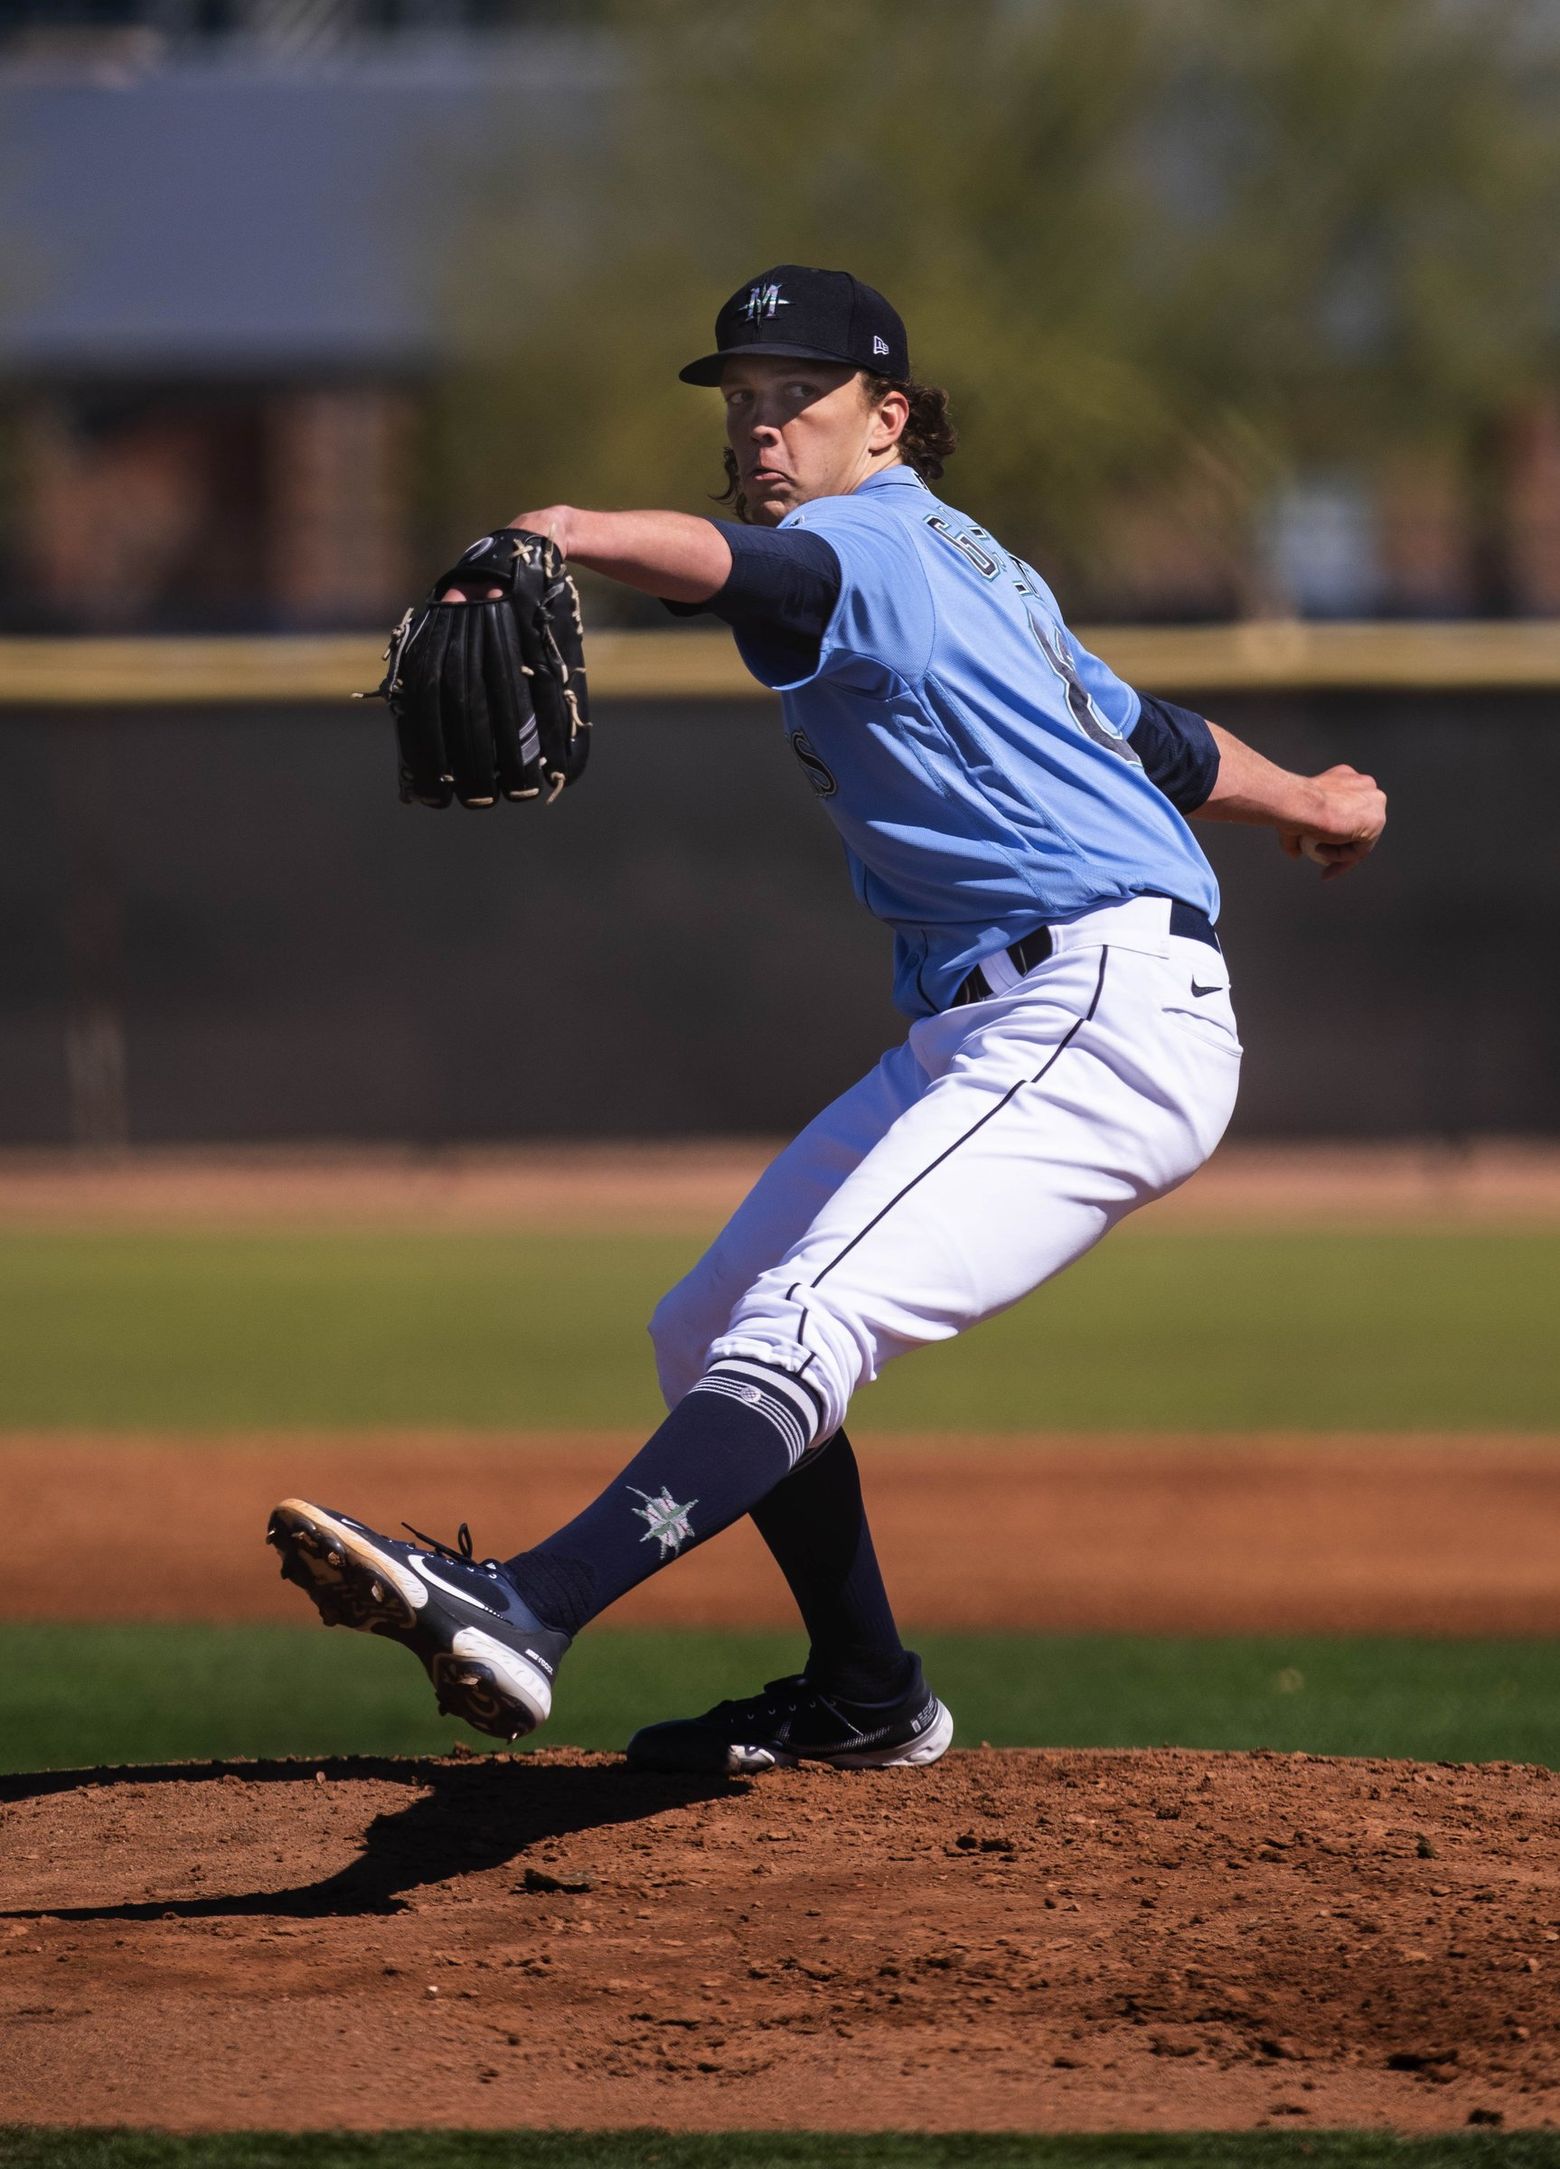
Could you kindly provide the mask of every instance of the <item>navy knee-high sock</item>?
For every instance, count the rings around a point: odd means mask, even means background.
[[[811,1640],[806,1676],[827,1692],[855,1701],[878,1702],[893,1700],[907,1689],[917,1660],[902,1645],[881,1574],[863,1502],[858,1465],[851,1444],[842,1429],[751,1509],[753,1520],[793,1592]]]
[[[799,1463],[819,1414],[810,1392],[782,1373],[744,1362],[714,1366],[670,1414],[652,1438],[595,1501],[556,1534],[505,1563],[521,1594],[542,1621],[571,1634],[667,1562],[750,1512]]]

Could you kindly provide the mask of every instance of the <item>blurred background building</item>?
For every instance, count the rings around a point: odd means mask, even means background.
[[[1096,618],[1518,614],[1560,610],[1560,411],[1554,385],[1553,237],[1560,200],[1554,11],[1487,0],[1301,0],[1279,11],[1228,0],[985,0],[975,7],[679,4],[520,0],[0,0],[0,379],[4,400],[5,621],[14,629],[286,629],[377,624],[441,536],[555,495],[673,495],[693,504],[703,408],[666,374],[727,289],[768,256],[850,261],[902,300],[926,371],[952,383],[968,428],[960,484]]]
[[[444,352],[434,271],[439,231],[460,215],[471,147],[500,101],[535,159],[558,130],[590,128],[601,74],[586,41],[523,28],[527,10],[463,4],[377,6],[358,0],[159,0],[81,5],[24,2],[0,7],[0,180],[9,244],[0,260],[0,357],[6,412],[6,618],[13,628],[76,630],[268,629],[377,624],[411,579],[418,420]]]
[[[1144,681],[1216,714],[1292,766],[1374,766],[1394,796],[1390,844],[1362,875],[1319,891],[1256,835],[1215,837],[1251,1057],[1240,1122],[1248,1135],[1551,1129],[1560,1100],[1560,1022],[1542,1001],[1560,891],[1548,811],[1560,781],[1544,621],[1560,614],[1560,20],[1550,0],[851,0],[0,0],[0,637],[0,756],[0,1142],[45,1143],[786,1129],[850,1079],[893,1034],[881,933],[852,910],[831,837],[753,701],[620,670],[588,787],[547,819],[408,816],[394,802],[383,714],[315,697],[192,698],[185,650],[170,644],[127,707],[115,662],[87,663],[46,699],[16,689],[37,636],[362,634],[351,682],[372,683],[379,630],[472,533],[531,504],[654,502],[706,511],[720,479],[714,402],[675,379],[726,293],[767,262],[849,263],[901,305],[920,372],[948,385],[964,436],[945,489],[1047,572],[1076,623],[1235,625],[1220,671]],[[1395,675],[1240,673],[1241,625],[1313,619],[1424,625]],[[1438,678],[1433,621],[1505,620],[1513,636]],[[595,583],[587,622],[664,627],[657,605]]]

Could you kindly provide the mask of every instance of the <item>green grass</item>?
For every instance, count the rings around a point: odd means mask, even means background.
[[[663,1239],[513,1236],[81,1234],[0,1235],[0,1428],[90,1427],[197,1431],[390,1426],[644,1427],[657,1407],[645,1322],[657,1294],[691,1264],[697,1244]],[[1553,1289],[1560,1281],[1560,1234],[1128,1233],[1105,1244],[1055,1284],[958,1342],[908,1357],[856,1403],[861,1429],[1283,1428],[1560,1430],[1560,1337],[1553,1332]]]
[[[1560,1653],[1552,1643],[1273,1638],[1215,1640],[944,1635],[921,1638],[930,1677],[956,1713],[959,1745],[1254,1748],[1467,1761],[1520,1760],[1560,1766]],[[0,1769],[22,1769],[247,1756],[441,1752],[465,1733],[437,1718],[423,1676],[402,1652],[365,1638],[278,1627],[0,1625]],[[555,1719],[538,1744],[618,1749],[637,1725],[752,1689],[800,1662],[799,1643],[773,1634],[599,1631],[586,1636],[569,1660]]]
[[[1001,2134],[725,2134],[409,2131],[369,2135],[236,2133],[188,2136],[124,2132],[32,2132],[0,2128],[0,2164],[5,2169],[1299,2169],[1494,2169],[1543,2169],[1560,2162],[1560,2138],[1542,2133],[1472,2133],[1405,2139],[1386,2134],[1350,2132],[1052,2136]]]

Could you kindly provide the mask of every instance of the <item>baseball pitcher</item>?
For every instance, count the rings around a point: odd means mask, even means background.
[[[1211,722],[1127,686],[1073,638],[1043,577],[936,490],[955,443],[944,394],[913,377],[904,324],[883,296],[847,273],[782,264],[744,284],[717,315],[714,350],[681,371],[724,403],[730,519],[550,505],[484,537],[396,630],[383,689],[396,717],[403,797],[436,805],[553,798],[583,770],[590,721],[570,562],[729,624],[747,669],[779,695],[785,729],[809,784],[840,832],[857,897],[894,933],[894,988],[907,1036],[788,1145],[650,1324],[668,1416],[619,1476],[563,1529],[509,1559],[476,1558],[464,1524],[457,1545],[387,1537],[346,1514],[294,1498],[274,1511],[268,1538],[324,1618],[398,1639],[423,1662],[442,1709],[501,1739],[525,1736],[545,1720],[571,1639],[622,1594],[750,1514],[793,1591],[811,1643],[803,1672],[698,1716],[647,1726],[628,1745],[632,1763],[665,1771],[756,1771],[809,1758],[848,1768],[931,1764],[951,1744],[953,1721],[899,1635],[877,1563],[845,1422],[854,1391],[904,1351],[949,1338],[1017,1301],[1081,1256],[1126,1214],[1186,1181],[1216,1148],[1234,1106],[1241,1054],[1217,923],[1219,891],[1188,820],[1259,822],[1335,878],[1372,850],[1386,820],[1383,792],[1349,766],[1308,778],[1282,771]]]

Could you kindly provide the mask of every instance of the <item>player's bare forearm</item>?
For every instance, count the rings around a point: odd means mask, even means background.
[[[1265,825],[1301,825],[1319,808],[1315,780],[1280,768],[1225,729],[1210,721],[1208,727],[1219,753],[1219,768],[1213,787],[1195,818]]]
[[[708,519],[663,510],[595,511],[563,505],[519,515],[508,524],[551,535],[562,553],[570,561],[667,600],[692,603],[708,601],[725,583],[733,567],[730,548],[719,528]]]
[[[507,525],[550,537],[566,559],[671,602],[706,602],[724,586],[732,570],[732,554],[724,536],[711,520],[672,511],[598,511],[559,505],[518,514]],[[454,586],[445,592],[445,601],[472,600],[470,592]]]
[[[1323,866],[1325,879],[1345,872],[1371,851],[1384,829],[1387,800],[1373,778],[1343,764],[1309,778],[1280,768],[1222,727],[1209,723],[1220,757],[1218,779],[1194,818],[1274,827],[1288,855],[1312,857]]]

